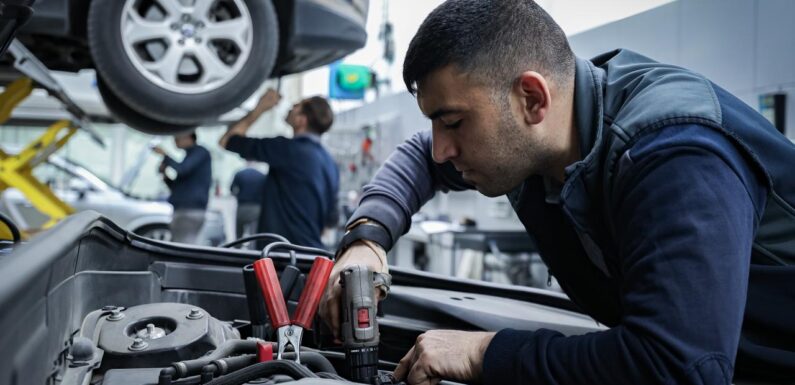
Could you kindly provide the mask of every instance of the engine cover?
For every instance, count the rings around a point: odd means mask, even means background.
[[[215,319],[202,309],[191,305],[176,303],[156,303],[131,307],[121,312],[116,312],[102,317],[99,322],[98,347],[105,351],[100,372],[114,368],[166,367],[173,362],[201,357],[227,340],[240,338],[239,332],[228,324]]]

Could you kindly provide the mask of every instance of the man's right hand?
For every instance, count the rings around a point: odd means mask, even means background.
[[[342,289],[339,282],[339,277],[342,270],[347,266],[359,264],[368,266],[373,272],[386,272],[386,268],[381,261],[386,262],[385,252],[376,244],[369,242],[369,245],[364,243],[366,241],[359,241],[354,243],[347,249],[342,254],[337,260],[331,272],[327,287],[319,306],[319,312],[320,316],[333,332],[336,343],[341,343],[340,338],[340,332],[341,324],[340,317]],[[385,297],[386,293],[377,288],[374,297],[377,302]],[[377,253],[383,253],[380,258]]]

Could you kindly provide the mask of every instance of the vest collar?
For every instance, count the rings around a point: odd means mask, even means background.
[[[600,135],[602,128],[602,112],[603,108],[602,85],[604,78],[604,70],[594,66],[590,61],[577,57],[575,61],[574,119],[579,137],[580,153],[586,156],[592,153],[597,136]]]
[[[607,276],[611,276],[599,244],[603,237],[597,229],[596,224],[601,223],[600,210],[594,210],[593,205],[600,204],[599,191],[593,191],[600,174],[599,161],[602,144],[604,103],[603,92],[604,88],[605,70],[594,66],[590,61],[576,58],[574,101],[574,119],[579,137],[580,152],[584,155],[583,159],[566,167],[566,178],[560,194],[560,201],[562,210],[573,226],[582,243],[583,247],[592,263]]]
[[[579,191],[577,198],[571,195],[585,183],[584,179],[595,177],[597,166],[603,132],[603,113],[604,109],[603,90],[603,84],[605,77],[605,73],[603,69],[596,67],[589,61],[576,57],[575,87],[574,94],[574,118],[579,138],[580,152],[584,158],[566,167],[566,178],[561,193],[562,202],[570,201],[571,197],[580,202],[570,202],[575,206],[588,205],[581,200],[588,200],[584,191]]]

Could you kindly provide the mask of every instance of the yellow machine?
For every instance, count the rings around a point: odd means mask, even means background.
[[[22,192],[36,209],[50,218],[42,228],[48,228],[75,211],[55,195],[50,188],[33,177],[32,170],[60,148],[80,129],[87,133],[99,144],[104,147],[103,140],[90,128],[90,120],[83,110],[72,101],[46,67],[19,41],[15,40],[8,46],[8,51],[14,58],[14,67],[26,76],[19,79],[8,85],[0,95],[0,125],[9,120],[14,109],[18,104],[31,94],[34,82],[47,91],[49,95],[59,100],[63,106],[74,118],[73,120],[61,120],[54,123],[39,137],[17,154],[8,154],[0,149],[0,192],[10,187],[16,188]],[[10,232],[15,238],[19,238],[19,231],[12,225],[7,229],[0,225],[0,240],[6,239]],[[7,217],[0,222],[6,222]]]
[[[42,135],[28,145],[17,154],[8,154],[0,149],[0,191],[10,187],[17,188],[27,197],[35,208],[50,218],[43,228],[49,228],[75,210],[58,198],[49,187],[36,179],[32,174],[32,170],[65,144],[78,129],[68,120],[61,120],[51,125]],[[33,83],[31,79],[23,77],[10,84],[0,95],[0,124],[4,123],[9,119],[14,108],[32,92]]]

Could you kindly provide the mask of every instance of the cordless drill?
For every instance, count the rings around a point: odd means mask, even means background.
[[[363,383],[370,383],[378,374],[378,356],[379,334],[376,316],[376,302],[374,298],[375,293],[373,272],[365,265],[352,265],[345,268],[340,275],[343,299],[342,304],[342,343],[345,353],[346,371],[351,381]]]

